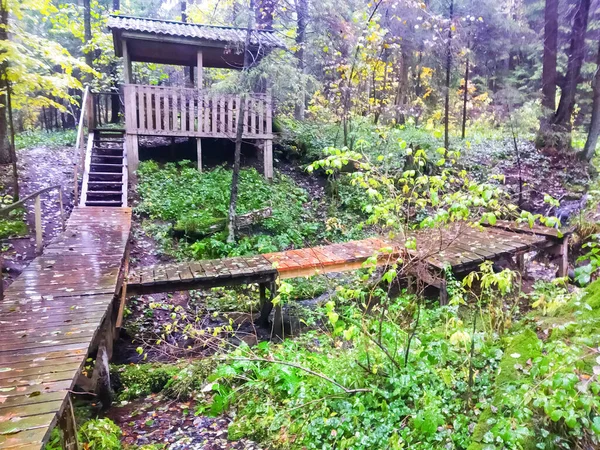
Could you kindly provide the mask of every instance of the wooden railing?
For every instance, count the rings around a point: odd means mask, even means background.
[[[81,110],[78,127],[75,148],[74,163],[74,204],[77,205],[79,197],[79,177],[85,156],[86,145],[85,134],[85,126],[87,123],[88,133],[94,126],[93,111],[94,111],[92,95],[88,86],[85,87],[81,105]]]
[[[35,225],[36,247],[36,253],[41,254],[43,247],[42,211],[41,210],[41,195],[52,190],[57,189],[58,193],[59,208],[63,231],[64,231],[66,225],[62,192],[62,185],[54,185],[37,191],[18,201],[6,207],[0,209],[0,217],[5,216],[12,211],[24,205],[28,200],[35,199],[34,207]]]
[[[241,95],[218,94],[209,93],[196,89],[158,86],[130,85],[124,86],[125,98],[126,133],[142,135],[235,138],[238,120],[243,120],[243,138],[272,139],[272,114],[270,94],[246,94],[244,100]],[[242,101],[246,101],[243,118],[240,117],[240,106]]]

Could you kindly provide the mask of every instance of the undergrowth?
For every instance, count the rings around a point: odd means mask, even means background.
[[[241,169],[237,213],[242,214],[271,207],[272,215],[250,228],[240,230],[238,242],[227,244],[225,226],[228,210],[231,179],[231,171],[222,167],[200,174],[189,162],[169,163],[162,167],[152,161],[142,162],[138,171],[139,181],[138,191],[142,200],[137,208],[137,212],[147,216],[152,222],[146,223],[145,230],[156,238],[166,252],[176,256],[203,259],[271,252],[293,247],[302,247],[314,244],[325,237],[340,237],[349,230],[330,229],[330,235],[327,227],[317,221],[317,212],[306,191],[298,186],[287,176],[277,175],[273,182],[268,182],[254,169]]]

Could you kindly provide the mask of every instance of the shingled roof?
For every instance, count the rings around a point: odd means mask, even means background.
[[[114,15],[109,18],[108,25],[112,31],[148,33],[155,35],[160,35],[198,40],[204,42],[209,41],[226,45],[244,45],[247,29],[241,28],[216,26],[172,21],[118,15]],[[285,43],[270,30],[252,30],[251,45],[259,47],[273,48],[285,48]]]

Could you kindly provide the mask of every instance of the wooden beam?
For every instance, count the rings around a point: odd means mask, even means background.
[[[197,55],[197,87],[199,90],[203,89],[203,54],[202,50],[198,50]]]
[[[202,172],[202,153],[201,138],[197,138],[197,161],[198,171],[201,172]]]
[[[124,71],[124,80],[126,84],[133,84],[132,77],[132,64],[130,56],[128,49],[127,40],[123,38],[122,43],[123,48],[122,51],[123,55]]]
[[[129,176],[133,176],[134,172],[138,169],[139,161],[138,136],[134,134],[127,134],[125,140],[126,149],[127,155],[128,168]]]

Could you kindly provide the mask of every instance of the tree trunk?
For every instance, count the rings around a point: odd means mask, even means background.
[[[298,69],[302,78],[305,72],[305,57],[306,31],[308,19],[308,0],[295,0],[295,5],[297,20],[296,49],[296,56],[298,65]],[[303,120],[306,107],[306,96],[304,83],[304,79],[302,79],[302,91],[297,99],[295,107],[295,118],[298,120]]]
[[[7,164],[11,162],[11,152],[8,137],[7,115],[7,111],[6,107],[7,103],[7,84],[4,77],[0,77],[0,164]],[[8,40],[8,6],[6,0],[0,0],[0,40],[4,41]],[[4,73],[6,73],[7,67],[7,63],[5,62],[0,66],[0,70]]]
[[[241,96],[240,101],[241,103],[238,109],[238,113],[236,135],[233,172],[230,196],[228,223],[228,232],[227,243],[235,242],[236,234],[236,212],[238,192],[241,152],[244,124],[244,117],[246,101],[245,91]],[[253,25],[253,20],[254,0],[250,0],[248,20],[244,48],[244,64],[241,76],[241,81],[242,89],[246,89],[246,84],[247,73],[251,66],[252,60],[249,49],[250,45],[250,41]]]
[[[454,9],[454,0],[450,0],[449,15],[448,35],[446,61],[446,69],[445,92],[444,124],[444,128],[445,132],[444,137],[444,144],[446,149],[449,150],[449,101],[451,72],[452,58],[452,25]]]
[[[121,10],[120,9],[120,0],[113,0],[113,12]]]
[[[591,121],[588,135],[582,155],[589,162],[594,156],[600,132],[600,46],[599,46],[596,71],[593,82],[593,101]]]
[[[468,91],[469,69],[469,56],[468,52],[466,56],[465,73],[464,80],[463,103],[462,126],[461,138],[465,140],[466,134],[467,107],[468,99]]]
[[[86,64],[91,67],[93,66],[93,53],[89,47],[88,47],[91,43],[92,38],[91,21],[91,9],[90,0],[83,0],[84,12],[84,45],[86,46],[85,57]]]
[[[7,98],[7,106],[8,116],[10,127],[10,155],[12,164],[13,182],[13,198],[15,202],[19,200],[20,194],[18,175],[17,159],[15,143],[15,135],[13,115],[11,93],[11,86],[10,82],[6,78],[6,73],[4,73],[5,82],[6,86]]]
[[[542,106],[552,113],[555,111],[556,85],[557,79],[557,66],[558,36],[558,0],[546,0],[544,15],[544,37],[543,60],[542,83]]]
[[[560,139],[565,147],[570,147],[571,118],[573,111],[577,86],[579,82],[580,75],[585,53],[585,38],[587,27],[591,0],[579,0],[573,23],[568,61],[566,74],[557,111],[553,118],[552,123],[555,132],[563,133],[566,135]]]
[[[184,0],[180,2],[181,14],[181,21],[183,22],[187,22],[187,0]]]

